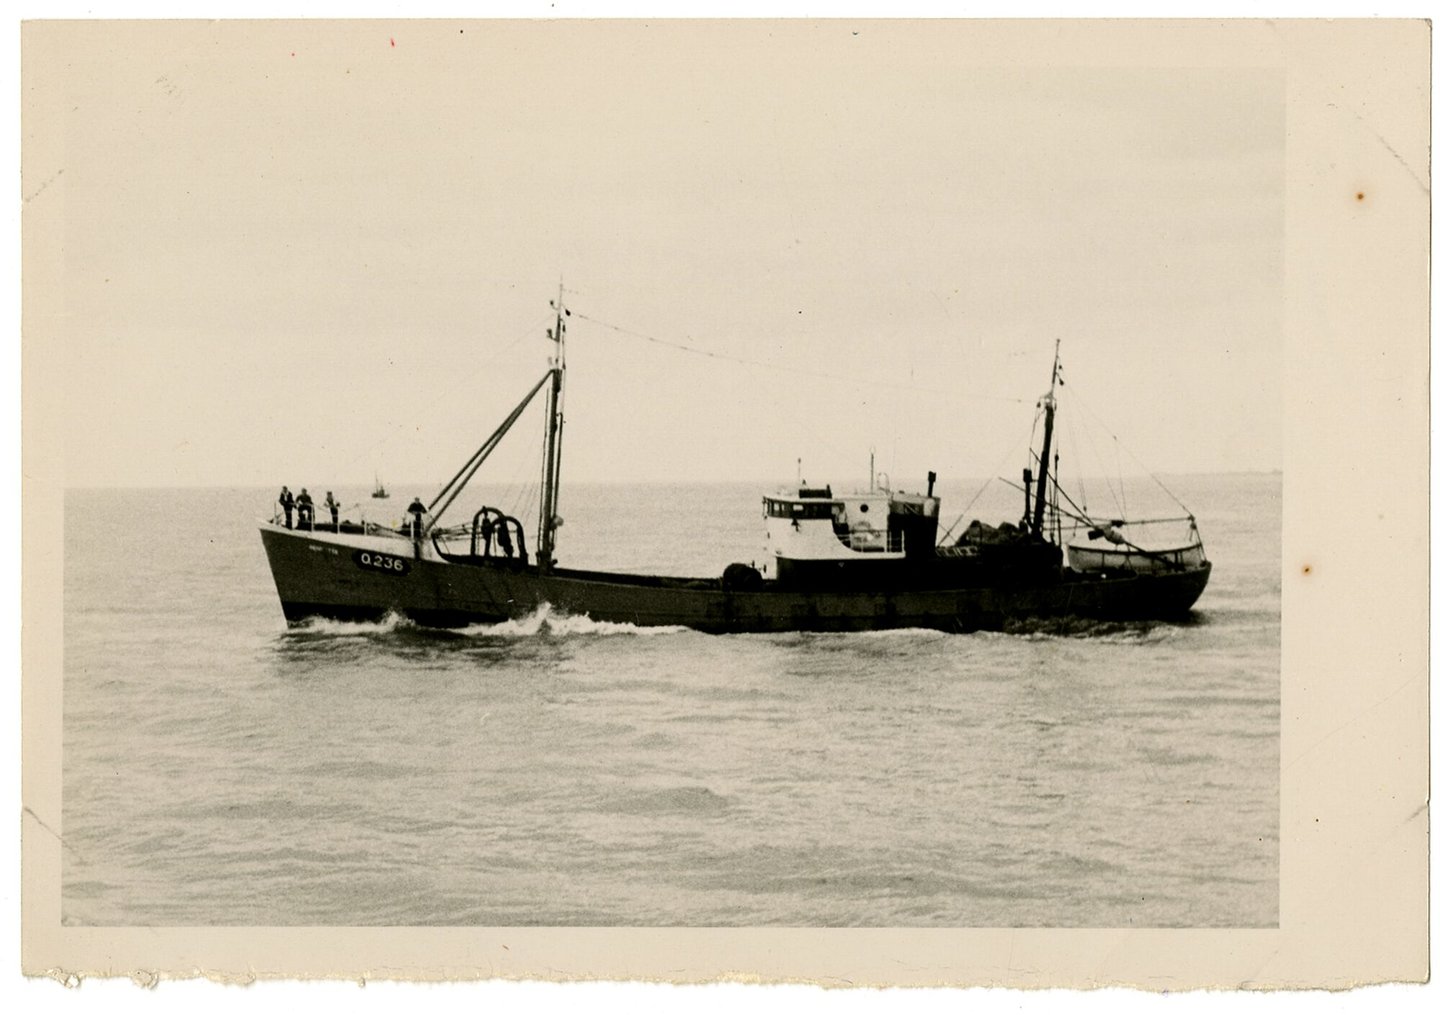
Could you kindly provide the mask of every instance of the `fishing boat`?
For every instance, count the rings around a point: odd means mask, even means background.
[[[384,486],[383,482],[379,479],[377,474],[374,490],[373,489],[371,496],[374,499],[388,499],[389,495]]]
[[[923,494],[893,491],[872,481],[869,489],[848,493],[806,484],[762,496],[768,561],[762,567],[732,562],[719,576],[675,577],[564,568],[555,561],[564,423],[566,309],[563,286],[554,307],[553,354],[546,372],[428,504],[414,503],[403,525],[348,520],[327,529],[290,529],[277,513],[259,527],[285,618],[293,625],[314,617],[356,621],[398,614],[424,626],[457,627],[521,618],[543,608],[598,620],[646,626],[682,626],[713,633],[832,631],[920,628],[960,631],[1002,629],[1041,617],[1086,617],[1117,621],[1185,618],[1204,590],[1212,570],[1192,516],[1186,516],[1193,537],[1176,546],[1146,546],[1136,535],[1146,520],[1094,519],[1059,487],[1052,450],[1060,367],[1058,342],[1048,392],[1036,403],[1044,423],[1041,447],[1021,474],[1025,508],[1019,522],[992,526],[975,520],[956,537],[939,536],[940,502],[931,471]],[[489,505],[453,526],[443,523],[457,497],[540,392],[545,391],[543,458],[533,554],[521,519]]]

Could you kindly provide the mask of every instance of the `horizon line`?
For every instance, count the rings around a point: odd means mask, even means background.
[[[771,488],[777,485],[776,478],[741,477],[730,479],[669,479],[655,478],[633,479],[569,479],[562,485],[575,486],[625,486],[648,487],[684,485],[709,486],[756,484]],[[63,490],[258,490],[267,489],[276,484],[247,482],[238,484],[191,483],[169,484],[135,483],[62,485]],[[1162,471],[1132,474],[1175,477],[1261,476],[1284,476],[1281,468],[1231,470]],[[965,476],[955,480],[946,480],[944,484],[977,482],[986,483],[1002,477]],[[335,482],[328,489],[372,486],[373,480],[357,482]],[[516,480],[496,485],[507,486],[525,486],[527,481]],[[418,485],[403,482],[386,484],[393,489]],[[1079,477],[1085,479],[1100,479],[1104,476],[1098,475]],[[793,485],[793,477],[778,482]],[[828,486],[844,485],[843,477],[838,485],[833,479]],[[423,486],[428,488],[437,484],[433,480]],[[901,489],[898,485],[892,484],[893,489]]]

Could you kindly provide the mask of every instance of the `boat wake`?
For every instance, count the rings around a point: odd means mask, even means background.
[[[939,641],[953,637],[952,633],[931,628],[917,627],[906,627],[902,628],[890,628],[867,631],[839,632],[840,636],[875,640],[900,639],[907,642],[922,641]]]
[[[320,617],[310,617],[290,627],[285,634],[291,637],[313,635],[329,637],[368,637],[391,634],[398,630],[414,629],[418,626],[404,616],[394,612],[386,614],[380,621],[346,621]]]
[[[595,636],[625,636],[648,637],[686,633],[690,630],[681,626],[664,626],[644,627],[629,623],[597,621],[585,615],[574,615],[557,612],[547,602],[524,617],[492,624],[477,624],[461,629],[455,633],[473,637],[520,639],[543,636],[560,637]]]
[[[1179,625],[1175,622],[1157,621],[1118,621],[1079,617],[1049,617],[1045,618],[1030,618],[1008,622],[1002,632],[994,632],[1002,637],[1020,637],[1041,640],[1053,638],[1068,639],[1094,639],[1122,642],[1149,642],[1171,638]]]
[[[681,626],[644,627],[629,623],[597,621],[585,615],[572,615],[556,611],[548,604],[543,604],[533,612],[520,618],[489,624],[476,624],[457,629],[428,627],[417,623],[398,613],[389,613],[379,621],[346,621],[313,616],[289,628],[285,636],[292,638],[320,637],[327,638],[370,638],[396,634],[469,638],[525,639],[539,637],[567,637],[624,636],[647,637],[686,633],[690,630]]]
[[[564,614],[546,603],[525,616],[495,623],[479,623],[456,629],[423,626],[398,613],[389,613],[379,621],[346,621],[313,616],[286,630],[288,638],[372,638],[393,635],[520,640],[535,638],[604,637],[614,636],[653,637],[694,632],[680,625],[642,626],[624,622],[597,621],[584,614]],[[1183,623],[1160,621],[1114,621],[1077,617],[1023,618],[1008,622],[1002,631],[976,632],[982,636],[1043,640],[1053,638],[1145,642],[1163,640],[1173,635]],[[903,641],[907,643],[947,640],[958,635],[927,628],[899,628],[865,631],[821,633],[808,632],[786,633],[779,638],[805,644],[829,642],[838,646],[856,639],[866,642]],[[775,634],[763,634],[760,638],[776,638]]]

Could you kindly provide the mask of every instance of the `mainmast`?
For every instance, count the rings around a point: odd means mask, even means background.
[[[562,281],[556,301],[550,302],[556,313],[556,322],[547,335],[556,343],[555,355],[551,362],[550,387],[547,399],[547,416],[540,498],[539,537],[536,557],[539,569],[545,573],[553,567],[555,529],[562,523],[557,513],[559,477],[563,428],[563,405],[565,362],[565,320],[570,314],[564,306],[564,290]]]
[[[1057,338],[1049,392],[1041,399],[1040,405],[1045,410],[1045,421],[1033,520],[1032,533],[1038,538],[1044,538],[1044,520],[1052,441],[1053,425],[1056,406],[1055,391],[1059,376],[1059,352],[1060,340]]]

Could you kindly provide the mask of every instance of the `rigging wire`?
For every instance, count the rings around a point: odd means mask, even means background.
[[[991,478],[987,479],[980,489],[970,500],[960,514],[937,540],[937,545],[942,545],[952,532],[968,514],[970,510],[978,500],[995,480],[998,470],[992,470]],[[1023,438],[1013,445],[1000,460],[1000,465],[1012,458],[1025,439]],[[1029,442],[1033,444],[1034,428],[1033,424]]]
[[[540,483],[536,473],[526,472],[530,478],[525,481],[516,500],[516,507],[511,513],[514,517],[522,519],[528,518],[532,511],[537,510],[540,487]],[[544,429],[537,428],[532,433],[522,460],[529,460],[536,450],[543,448]]]
[[[1050,485],[1053,489],[1060,490],[1060,457],[1061,435],[1058,431],[1053,436],[1052,461],[1050,477]],[[1057,512],[1052,511],[1050,520],[1054,540],[1057,544],[1061,542],[1061,519]]]
[[[501,508],[504,512],[522,520],[528,517],[538,498],[539,482],[536,472],[526,467],[520,474],[524,479],[511,479],[516,462],[500,475],[487,478],[481,489],[488,487],[496,499],[492,505]],[[523,454],[517,456],[519,461],[528,462],[543,443],[543,429],[534,426],[526,428],[530,436],[523,443]],[[480,499],[484,501],[486,497],[482,495]]]
[[[783,371],[859,385],[894,388],[903,390],[918,391],[955,397],[958,393],[952,390],[944,390],[876,379],[848,376],[777,363],[760,361],[704,349],[667,339],[660,338],[609,323],[576,311],[571,311],[574,316],[621,334],[637,338],[659,345],[687,352],[704,357],[767,369]],[[962,397],[1019,404],[1025,404],[1026,399],[995,395],[963,394]]]
[[[819,427],[804,413],[790,413],[784,416],[784,425],[792,429],[797,428],[808,437],[812,450],[815,445],[822,447],[840,463],[847,462],[856,456],[855,446],[844,447],[838,444]],[[783,405],[785,392],[774,378],[762,376],[761,384],[775,385],[772,390],[774,396],[770,400],[772,405]]]
[[[522,341],[533,336],[539,329],[543,328],[550,319],[548,315],[537,324],[533,325],[518,333],[507,343],[491,355],[484,357],[476,367],[462,376],[438,395],[427,398],[427,404],[433,408],[449,401],[461,387],[473,381],[484,369],[507,353]],[[389,442],[402,432],[408,431],[416,424],[411,420],[397,424],[387,433],[361,452],[354,455],[341,466],[341,471],[347,470],[362,458],[373,458],[376,450]]]
[[[1118,439],[1112,433],[1111,435],[1115,452],[1117,480],[1120,487],[1120,497],[1122,516],[1128,515],[1128,507],[1126,503],[1123,472],[1120,465]]]
[[[1095,524],[1090,519],[1082,514],[1074,513],[1080,510],[1066,492],[1056,483],[1053,489],[1068,502],[1075,511],[1067,510],[1059,505],[1058,500],[1048,506],[1048,510],[1052,510],[1057,514],[1063,515],[1078,523],[1089,525]],[[999,477],[1001,482],[1017,490],[1021,490],[1024,488],[1005,477]],[[1153,524],[1156,519],[1143,522],[1127,522],[1126,525],[1137,526],[1144,524]],[[1166,521],[1174,521],[1172,518]]]
[[[781,364],[769,363],[712,351],[649,335],[606,322],[577,311],[572,311],[572,315],[612,331],[666,347],[708,358],[771,370],[813,376],[861,386],[873,386],[950,395],[954,393],[936,389],[821,372]],[[786,426],[804,432],[812,443],[826,450],[840,462],[846,462],[856,457],[854,447],[842,447],[802,414],[794,414],[786,417]],[[783,383],[771,375],[762,372],[756,376],[759,383],[777,385]],[[1024,404],[1024,399],[1000,398],[996,396],[980,396]],[[777,389],[777,394],[787,394],[783,390]]]
[[[530,478],[523,481],[498,479],[488,485],[497,499],[487,506],[497,507],[505,513],[524,521],[538,501],[539,482],[527,468],[523,474]],[[476,500],[456,500],[465,504],[464,512],[465,520],[455,525],[436,530],[442,535],[452,538],[470,533],[476,508]],[[543,431],[533,430],[526,445],[525,459],[542,444]],[[482,494],[478,500],[482,505],[488,498]],[[468,488],[473,489],[483,484],[476,484]]]
[[[1071,418],[1071,414],[1066,413],[1064,417],[1063,425],[1071,447],[1076,449],[1075,454],[1078,462],[1079,452],[1083,445],[1077,437],[1075,423]],[[1082,507],[1088,505],[1088,495],[1085,484],[1083,463],[1078,463],[1076,469],[1076,480],[1080,493]]]
[[[1124,498],[1123,479],[1118,458],[1118,447],[1115,471],[1121,488],[1118,494],[1108,469],[1103,463],[1104,458],[1089,419],[1082,413],[1067,414],[1067,425],[1073,415],[1078,421],[1080,429],[1084,436],[1089,453],[1093,456],[1096,469],[1103,479],[1109,492],[1112,504],[1119,508],[1122,516],[1128,514]],[[1088,496],[1083,485],[1083,470],[1080,471],[1082,504],[1088,509]],[[1079,398],[1072,393],[1071,398]],[[1113,434],[1105,433],[1113,439]]]
[[[1177,495],[1143,462],[1125,445],[1119,439],[1112,428],[1089,405],[1072,393],[1071,397],[1086,411],[1090,413],[1112,438],[1118,448],[1124,448],[1126,453],[1176,504],[1189,513],[1189,509]]]

